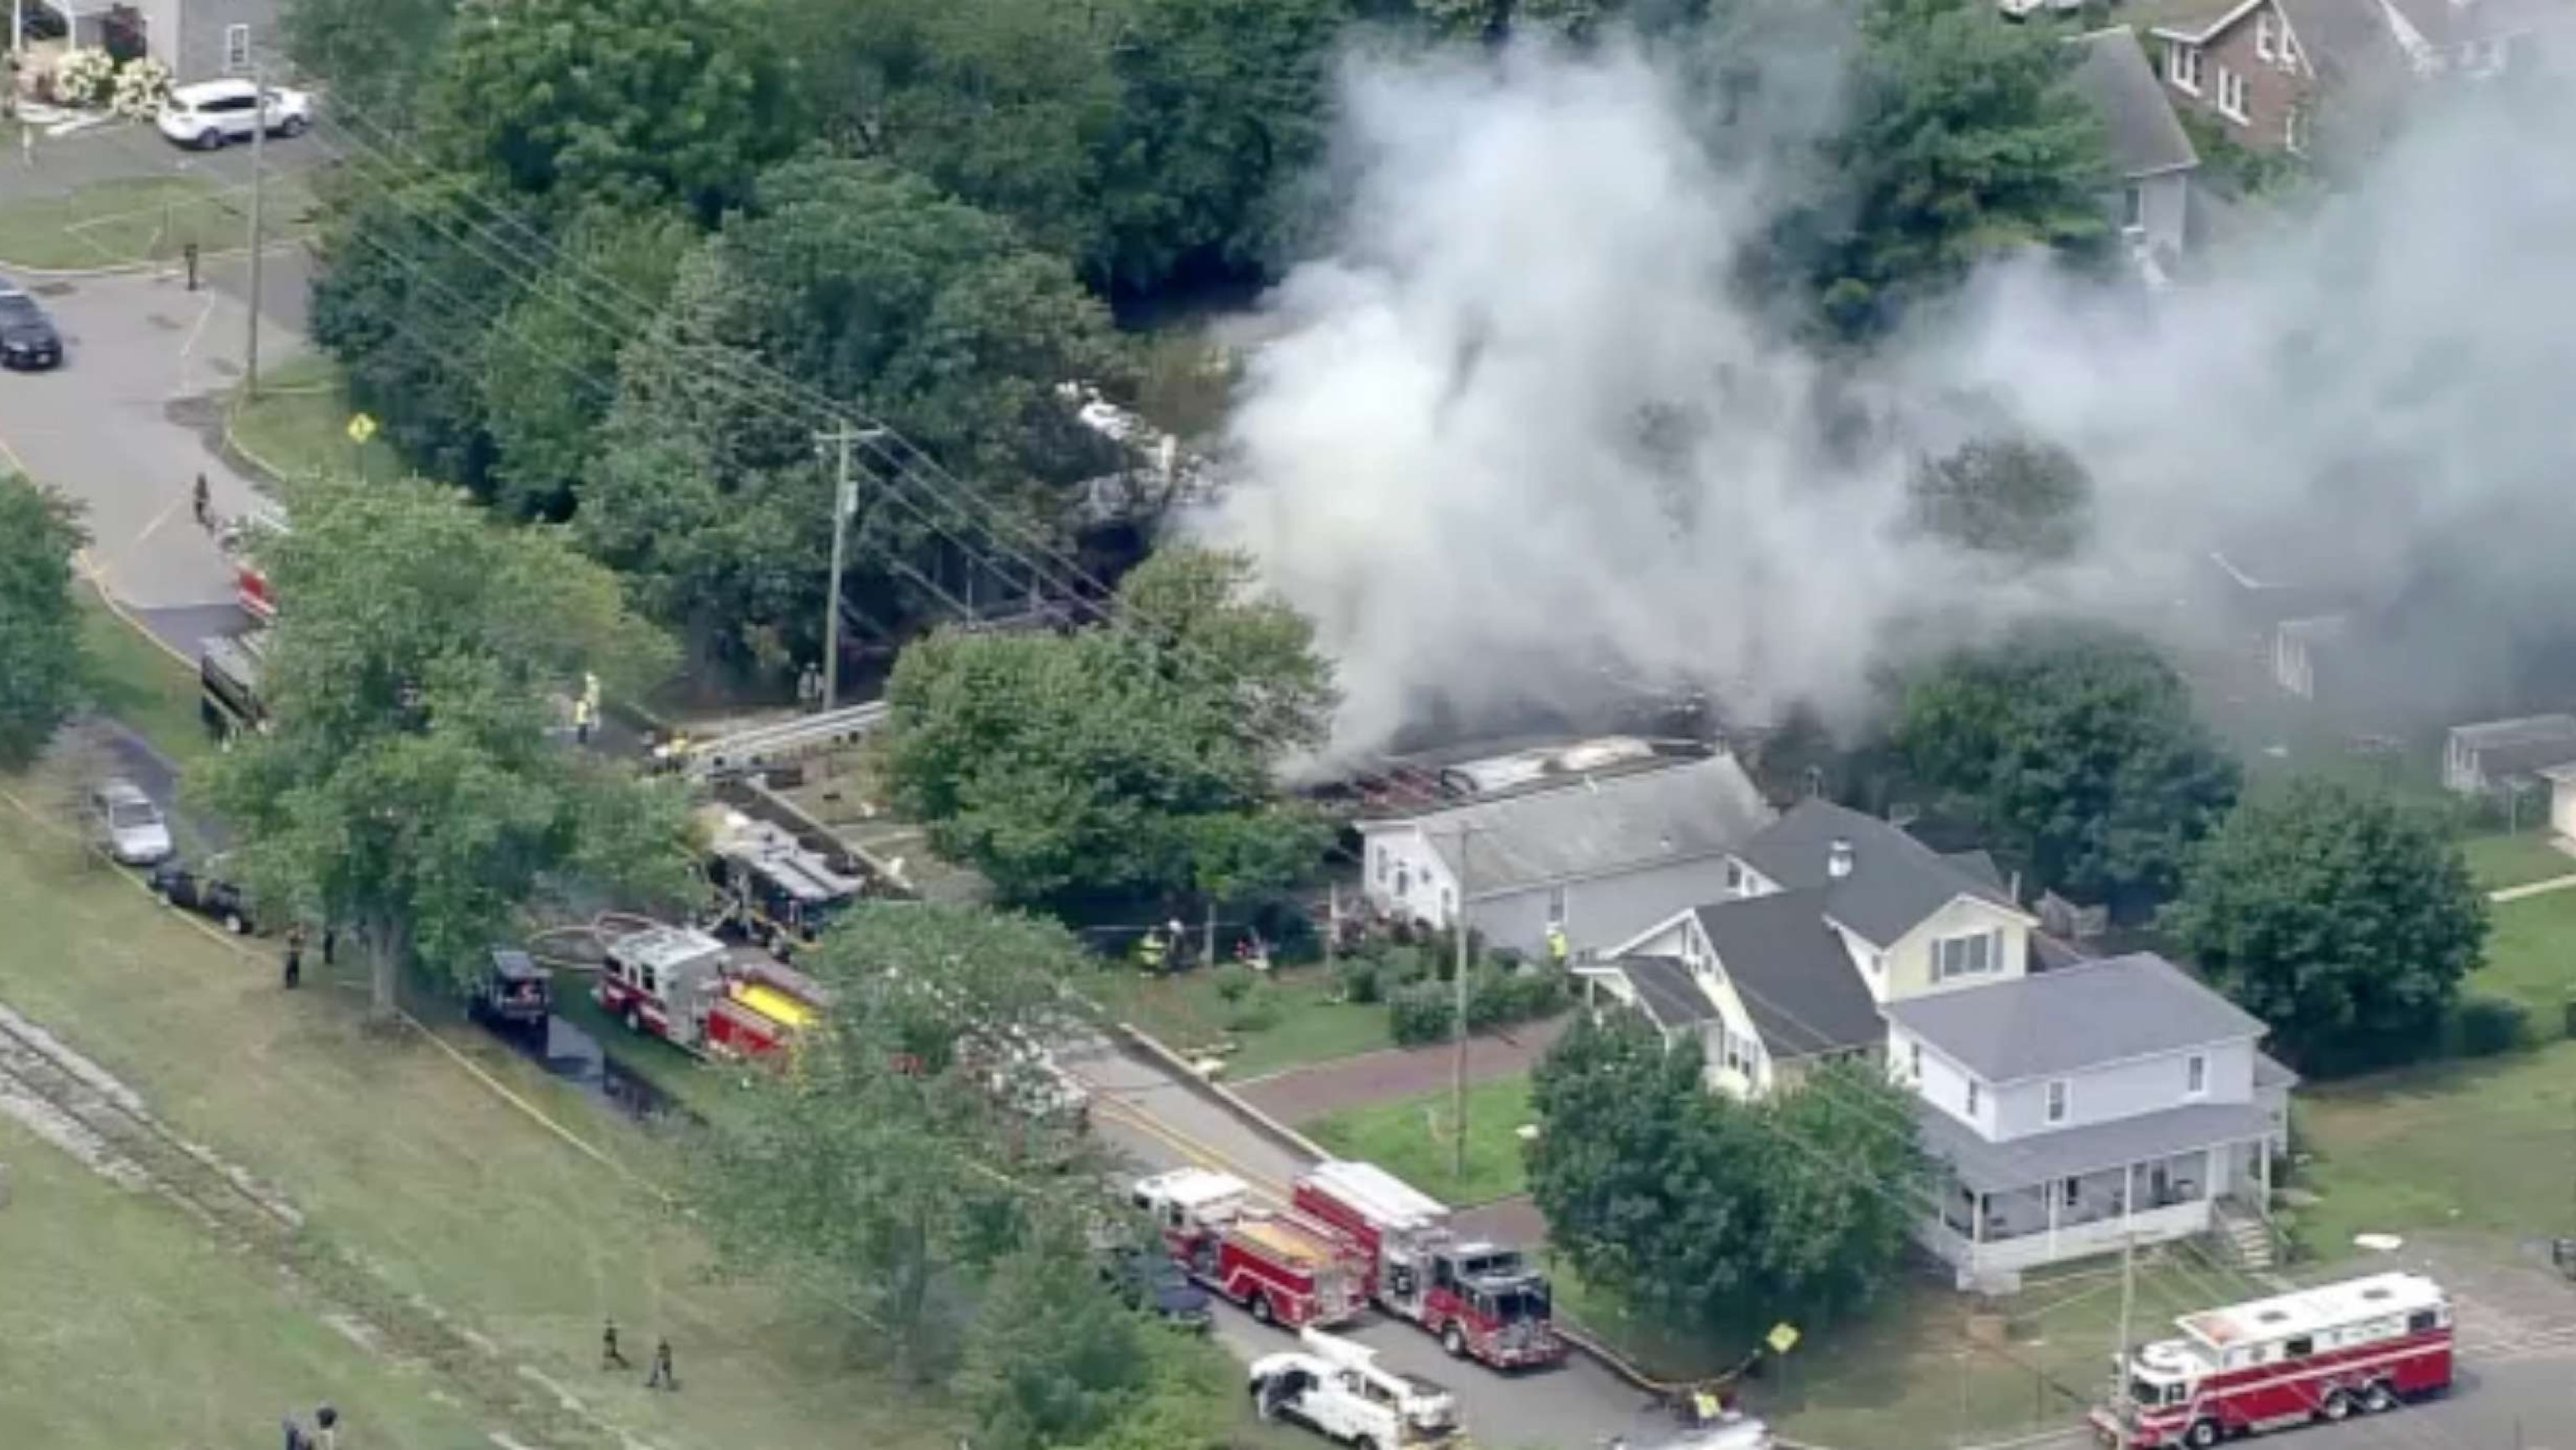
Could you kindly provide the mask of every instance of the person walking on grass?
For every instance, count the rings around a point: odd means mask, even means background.
[[[300,923],[291,926],[285,939],[283,969],[283,987],[287,990],[295,990],[300,986],[304,940],[303,928]]]
[[[666,1336],[658,1339],[649,1376],[645,1387],[676,1391],[678,1386],[673,1368],[671,1347]]]
[[[602,1370],[617,1369],[631,1369],[631,1364],[622,1353],[619,1342],[618,1331],[612,1319],[604,1321],[602,1337],[601,1366]]]

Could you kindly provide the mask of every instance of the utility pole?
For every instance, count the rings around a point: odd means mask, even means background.
[[[2112,1403],[2117,1404],[2121,1395],[2125,1394],[2128,1383],[2135,1281],[2135,1235],[2133,1231],[2122,1235],[2121,1284],[2117,1353],[2113,1370]]]
[[[1468,983],[1470,950],[1466,908],[1469,897],[1469,849],[1474,827],[1462,825],[1458,833],[1458,872],[1456,907],[1450,922],[1455,937],[1452,1112],[1452,1183],[1462,1182],[1467,1128],[1466,1099],[1466,1073],[1468,1057]]]
[[[823,710],[836,710],[840,661],[839,638],[847,522],[855,507],[855,486],[852,474],[852,448],[856,435],[845,420],[822,440],[837,447],[837,464],[833,511],[829,593],[826,602],[825,657]]]
[[[262,293],[262,270],[264,174],[263,158],[264,140],[269,124],[269,102],[262,63],[254,62],[251,75],[254,86],[254,125],[251,150],[251,196],[248,211],[248,307],[244,371],[246,396],[255,401],[259,395],[259,369],[258,348]]]

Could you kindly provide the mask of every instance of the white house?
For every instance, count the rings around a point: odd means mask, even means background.
[[[1723,753],[1615,773],[1583,774],[1533,790],[1402,819],[1364,821],[1364,898],[1372,908],[1399,918],[1445,928],[1460,914],[1462,872],[1466,921],[1492,943],[1535,955],[1544,951],[1550,926],[1560,927],[1577,955],[1599,952],[1690,905],[1719,895],[1728,876],[1730,851],[1772,819],[1773,812],[1734,756]]]
[[[2192,185],[2200,161],[2133,29],[2117,25],[2068,40],[2082,51],[2069,82],[2102,122],[2106,156],[2118,178],[2118,190],[2110,203],[2122,240],[2152,279],[2167,276],[2185,249],[2189,237]]]
[[[2576,718],[2560,713],[2459,725],[2448,730],[2442,771],[2444,786],[2455,793],[2474,796],[2498,792],[2518,777],[2547,776],[2551,768],[2576,763]]]
[[[2296,1077],[2257,1050],[2264,1025],[2158,956],[2137,954],[2061,968],[1965,992],[1921,995],[1885,1004],[1889,1071],[1916,1091],[1923,1146],[1943,1174],[1919,1238],[1954,1267],[1962,1285],[2009,1291],[2024,1270],[2138,1243],[2184,1238],[2220,1228],[2229,1204],[2254,1221],[2268,1213],[2271,1157],[2286,1145],[2288,1093]]]

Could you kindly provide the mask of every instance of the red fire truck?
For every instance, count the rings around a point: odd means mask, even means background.
[[[745,954],[739,959],[716,937],[685,927],[657,926],[609,939],[593,995],[601,1007],[636,1032],[659,1036],[694,1054],[755,1058],[780,1050],[828,1005],[827,993],[809,978],[767,958]]]
[[[1370,1296],[1390,1313],[1418,1324],[1437,1337],[1450,1354],[1506,1369],[1545,1364],[1564,1359],[1568,1346],[1553,1330],[1549,1282],[1516,1249],[1462,1237],[1452,1228],[1449,1208],[1372,1164],[1326,1160],[1297,1181],[1292,1188],[1292,1206],[1350,1236],[1370,1256]]]
[[[1346,1238],[1324,1225],[1293,1212],[1269,1212],[1250,1207],[1248,1186],[1231,1175],[1199,1168],[1183,1168],[1145,1178],[1135,1185],[1134,1202],[1152,1217],[1171,1255],[1198,1281],[1248,1310],[1261,1322],[1291,1327],[1328,1327],[1355,1319],[1366,1310],[1364,1259]]]
[[[2224,1437],[2322,1418],[2331,1421],[2392,1409],[2408,1398],[2446,1390],[2453,1380],[2453,1314],[2441,1287],[2422,1275],[2391,1272],[2189,1315],[2176,1321],[2179,1337],[2146,1345],[2122,1368],[2111,1402],[2094,1410],[2089,1420],[2105,1444],[2141,1449],[2180,1445],[2206,1450]]]

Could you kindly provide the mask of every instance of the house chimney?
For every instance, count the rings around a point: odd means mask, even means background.
[[[1828,857],[1828,873],[1830,878],[1837,879],[1848,877],[1852,873],[1854,862],[1852,845],[1847,838],[1836,838],[1830,842]]]

